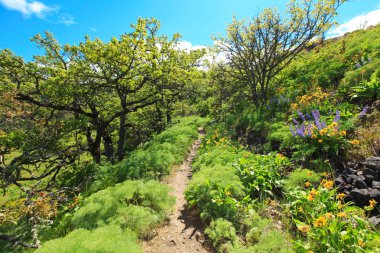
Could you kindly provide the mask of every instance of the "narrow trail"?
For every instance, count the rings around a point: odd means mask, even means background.
[[[144,242],[143,244],[145,253],[190,253],[197,252],[204,253],[211,252],[204,247],[203,226],[199,219],[196,215],[186,208],[186,202],[184,194],[185,189],[188,182],[191,177],[191,164],[201,143],[202,132],[199,139],[193,144],[190,152],[187,157],[181,165],[175,168],[170,177],[165,182],[174,189],[171,194],[176,197],[175,209],[173,213],[170,215],[168,224],[157,229],[157,236],[149,242]]]

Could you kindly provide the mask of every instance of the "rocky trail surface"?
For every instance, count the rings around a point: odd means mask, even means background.
[[[201,143],[202,133],[199,139],[194,143],[189,154],[182,164],[174,169],[170,177],[165,181],[169,186],[173,188],[172,195],[176,197],[175,209],[173,213],[170,215],[168,223],[157,229],[157,235],[150,241],[144,243],[144,252],[147,253],[205,253],[210,252],[205,244],[203,233],[203,225],[199,219],[199,217],[190,210],[186,208],[186,202],[184,194],[185,189],[188,182],[191,177],[191,164]]]

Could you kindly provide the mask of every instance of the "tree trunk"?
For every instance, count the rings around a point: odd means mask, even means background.
[[[100,130],[97,130],[95,140],[92,138],[91,131],[90,129],[87,129],[86,136],[88,144],[88,148],[91,155],[92,156],[95,163],[100,163],[101,159],[100,147],[101,141],[101,134]]]
[[[105,155],[112,164],[114,164],[115,163],[114,150],[111,136],[110,135],[105,133],[103,136],[104,146]]]
[[[120,161],[123,159],[124,155],[124,149],[126,130],[126,117],[125,115],[121,115],[120,117],[119,128],[119,135],[118,142],[117,153],[118,161]]]

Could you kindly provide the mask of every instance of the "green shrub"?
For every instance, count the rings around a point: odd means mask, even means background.
[[[77,229],[62,238],[51,240],[47,242],[39,249],[34,252],[39,253],[50,253],[54,252],[65,253],[102,253],[106,252],[113,253],[122,253],[126,252],[131,253],[141,253],[143,252],[139,245],[138,246],[136,235],[132,232],[128,230],[122,231],[120,227],[116,226],[105,226],[92,231],[81,229]]]
[[[92,193],[113,185],[124,181],[128,179],[160,179],[170,173],[172,165],[181,163],[183,159],[186,155],[190,146],[198,136],[197,129],[202,125],[207,123],[208,119],[193,116],[179,119],[177,123],[169,127],[159,134],[155,136],[148,142],[142,145],[126,156],[124,160],[114,165],[106,164],[99,166],[95,174],[95,179],[88,193]]]
[[[201,218],[205,220],[222,217],[230,220],[235,219],[238,212],[238,206],[237,204],[238,200],[243,198],[244,194],[243,186],[238,177],[234,168],[226,166],[216,166],[203,169],[196,173],[194,175],[185,193],[188,202],[190,207],[196,206],[200,212]]]
[[[217,252],[225,252],[225,249],[238,243],[238,237],[237,237],[235,229],[232,223],[224,219],[219,219],[212,221],[209,227],[205,230],[205,234],[209,237],[212,242],[213,246],[219,251]]]
[[[278,194],[281,187],[282,187],[281,174],[282,171],[285,167],[290,165],[290,161],[284,156],[272,153],[267,155],[256,155],[251,158],[240,158],[236,166],[238,174],[245,188],[246,192],[250,195],[252,199],[258,198],[261,200],[269,196],[274,196],[277,192]]]
[[[305,183],[308,181],[311,185],[318,183],[320,180],[320,176],[316,173],[307,169],[303,169],[299,168],[291,172],[288,176],[284,181],[284,188],[288,191],[295,189],[297,187],[301,187],[301,188],[305,187]]]
[[[144,183],[141,181],[127,181],[114,187],[110,187],[93,194],[85,199],[82,205],[74,214],[72,220],[73,227],[91,229],[111,223],[118,223],[124,227],[128,227],[143,237],[144,228],[149,229],[154,225],[164,220],[168,211],[174,203],[174,197],[168,195],[170,188],[167,186],[155,181],[149,181]],[[137,210],[144,211],[143,217],[147,218],[143,227],[135,226],[139,222],[135,216]],[[126,220],[134,221],[129,225],[125,223]]]
[[[269,129],[270,129],[269,133],[267,137],[267,141],[269,142],[270,148],[270,149],[266,151],[280,150],[290,146],[292,136],[289,132],[289,126],[284,122],[276,122],[278,123],[271,124]]]

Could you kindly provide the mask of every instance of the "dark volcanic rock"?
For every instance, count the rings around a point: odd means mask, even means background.
[[[364,189],[368,188],[367,184],[362,180],[357,180],[354,182],[354,186],[359,189]]]
[[[380,171],[380,157],[375,157],[374,156],[367,158],[363,163],[363,165],[377,172],[378,174]]]
[[[338,185],[345,185],[346,183],[345,177],[342,175],[338,176],[335,180],[335,184]]]
[[[372,182],[374,181],[374,176],[370,175],[368,175],[365,177],[365,181],[368,186],[372,186]]]
[[[378,189],[369,189],[368,191],[370,195],[370,198],[376,200],[379,204],[380,202],[380,190]]]
[[[379,189],[380,189],[380,181],[373,181],[372,184],[372,188]]]
[[[378,226],[380,226],[380,216],[374,216],[368,219],[368,221],[373,225],[377,227]]]
[[[366,189],[359,189],[355,188],[350,192],[350,196],[354,199],[352,200],[358,205],[363,207],[364,206],[368,205],[369,201],[371,198],[369,191]]]

